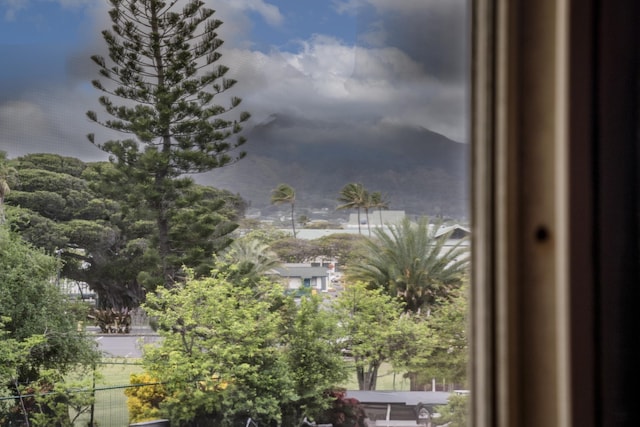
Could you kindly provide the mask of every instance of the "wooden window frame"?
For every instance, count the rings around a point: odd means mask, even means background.
[[[472,348],[472,425],[476,427],[640,426],[640,410],[635,409],[640,354],[633,344],[640,328],[640,294],[639,170],[640,2],[633,0],[469,0],[472,11],[472,221],[473,225]]]

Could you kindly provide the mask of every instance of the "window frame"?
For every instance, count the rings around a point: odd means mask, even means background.
[[[472,16],[472,184],[472,322],[472,425],[476,427],[501,426],[640,426],[634,400],[640,354],[631,344],[640,328],[637,310],[640,256],[639,210],[640,202],[639,156],[640,42],[640,5],[634,0],[538,0],[530,2],[510,0],[471,0]]]

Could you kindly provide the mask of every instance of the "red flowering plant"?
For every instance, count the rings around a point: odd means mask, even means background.
[[[328,396],[334,399],[331,405],[322,415],[318,420],[318,424],[331,424],[335,427],[366,427],[366,413],[358,400],[354,398],[346,398],[346,390],[345,389],[333,390],[328,392]]]

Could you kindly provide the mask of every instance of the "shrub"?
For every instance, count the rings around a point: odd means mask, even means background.
[[[167,396],[164,386],[155,379],[146,373],[140,374],[131,374],[129,383],[133,386],[124,390],[127,397],[127,404],[129,412],[129,419],[131,423],[148,421],[160,418],[160,404]]]
[[[358,400],[354,398],[346,398],[346,390],[341,389],[328,392],[334,399],[331,405],[317,421],[321,424],[331,424],[335,427],[366,427],[366,413]]]

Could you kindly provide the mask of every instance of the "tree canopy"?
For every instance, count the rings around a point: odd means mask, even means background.
[[[356,282],[348,285],[345,289],[331,304],[331,310],[339,321],[344,348],[354,359],[358,383],[360,390],[375,390],[376,386],[378,370],[382,363],[391,359],[393,351],[392,343],[404,340],[398,336],[405,330],[401,325],[405,320],[402,316],[403,309],[402,304],[399,300],[388,295],[381,289],[369,289],[363,282]]]
[[[5,222],[4,203],[5,197],[11,192],[10,183],[14,176],[15,170],[7,164],[7,157],[5,152],[0,151],[0,226]]]
[[[145,349],[144,366],[148,373],[164,383],[167,396],[159,406],[161,413],[179,425],[191,425],[198,420],[217,420],[218,425],[228,426],[251,417],[261,425],[286,420],[292,425],[299,425],[303,414],[318,412],[328,404],[322,393],[344,379],[345,367],[337,347],[335,320],[319,306],[319,300],[302,301],[298,308],[291,298],[285,298],[282,287],[265,279],[251,282],[251,286],[238,286],[238,279],[228,274],[236,268],[229,265],[220,265],[211,278],[191,279],[170,289],[158,289],[156,294],[150,295],[145,307],[148,313],[158,319],[159,332],[163,338],[159,346],[150,346]]]
[[[56,254],[62,262],[60,278],[88,283],[91,289],[98,294],[100,305],[106,307],[136,307],[144,298],[145,292],[162,282],[161,264],[156,245],[157,235],[153,217],[145,206],[137,206],[129,200],[130,193],[110,184],[120,175],[115,166],[107,162],[85,163],[77,159],[51,154],[31,154],[8,161],[15,172],[13,191],[6,198],[7,211],[11,225],[26,240],[52,254]],[[177,269],[184,265],[193,268],[197,275],[208,274],[214,265],[213,255],[229,245],[229,231],[235,228],[235,222],[242,214],[246,204],[239,197],[223,190],[193,184],[182,190],[180,199],[170,211],[171,224],[170,233],[174,250],[168,260]]]
[[[77,328],[78,319],[70,302],[61,294],[53,281],[56,270],[56,259],[23,241],[20,236],[1,225],[0,230],[0,314],[0,395],[16,395],[17,390],[23,392],[26,387],[39,391],[44,387],[48,390],[57,390],[58,380],[71,372],[82,372],[82,368],[89,369],[98,359],[99,355],[94,341]],[[38,417],[45,418],[45,414],[36,414],[37,410],[47,412],[52,409],[46,402],[40,402],[37,407],[27,409],[23,407],[14,411],[1,411],[0,416],[0,425],[13,425],[12,420],[3,418],[8,414],[14,414],[20,422]],[[45,425],[58,425],[56,422]],[[7,402],[2,403],[5,410]],[[65,414],[68,420],[68,408]]]

